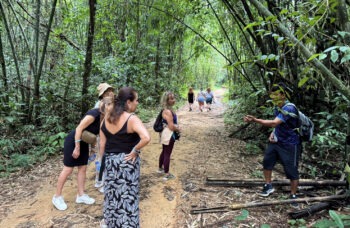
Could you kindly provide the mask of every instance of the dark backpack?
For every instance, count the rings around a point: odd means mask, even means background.
[[[296,108],[298,115],[297,115],[293,113],[289,113],[287,114],[294,118],[298,118],[298,128],[296,129],[298,132],[300,136],[301,141],[306,141],[304,142],[312,141],[313,133],[314,129],[314,125],[312,121],[303,113],[297,109],[295,105],[292,103],[288,103],[284,106],[292,106],[295,108]]]
[[[162,114],[163,110],[161,110],[156,119],[153,126],[154,131],[158,132],[162,132],[163,130],[163,121]]]

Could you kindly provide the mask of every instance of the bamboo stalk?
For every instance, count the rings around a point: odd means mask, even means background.
[[[193,210],[192,209],[191,214],[210,213],[226,212],[232,210],[236,210],[246,208],[256,207],[267,206],[285,204],[289,204],[294,202],[299,203],[306,203],[318,201],[329,201],[345,199],[349,197],[349,194],[345,194],[341,195],[335,195],[320,197],[311,197],[295,199],[281,200],[276,200],[260,202],[252,202],[239,204],[235,204],[221,207],[210,208],[206,208]]]
[[[265,182],[263,180],[259,179],[221,179],[207,178],[205,185],[217,186],[236,187],[258,186],[262,186]],[[299,182],[299,186],[347,186],[347,182],[345,181],[331,180],[320,180],[304,179],[300,179]],[[289,186],[290,184],[290,180],[286,179],[281,179],[283,180],[273,180],[272,183],[275,186]]]
[[[304,203],[320,201],[329,201],[336,200],[345,199],[350,196],[348,194],[344,194],[342,195],[335,195],[319,197],[310,197],[294,199],[282,200],[276,200],[261,202],[253,202],[241,204],[234,204],[229,206],[230,209],[235,210],[245,208],[255,207],[266,206],[276,205],[285,204],[289,204],[294,202],[297,203]]]

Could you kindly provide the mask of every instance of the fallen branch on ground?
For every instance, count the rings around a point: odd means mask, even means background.
[[[207,178],[205,184],[207,185],[214,186],[235,187],[261,186],[262,185],[266,183],[263,180],[259,179],[219,179],[208,177]],[[329,180],[322,180],[304,179],[300,179],[299,182],[299,186],[347,186],[347,182],[345,181]],[[284,179],[280,180],[273,180],[272,183],[275,186],[289,186],[290,184],[290,180]]]
[[[281,200],[276,200],[260,202],[252,202],[239,204],[235,204],[227,206],[211,208],[205,208],[201,209],[191,210],[191,214],[212,213],[222,212],[226,212],[232,210],[236,210],[246,208],[257,207],[266,206],[277,205],[294,203],[306,203],[319,201],[323,202],[324,201],[330,201],[343,199],[347,199],[349,196],[349,194],[345,194],[341,195],[335,195],[320,197],[311,197],[295,199]]]

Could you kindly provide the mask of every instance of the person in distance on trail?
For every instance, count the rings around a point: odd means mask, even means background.
[[[195,99],[195,95],[194,94],[193,89],[191,86],[189,89],[188,95],[187,95],[189,107],[189,111],[192,111],[192,107]]]
[[[287,113],[292,113],[298,116],[297,109],[293,106],[284,104],[288,104],[286,87],[282,82],[277,85],[274,85],[271,90],[270,97],[275,107],[274,114],[275,118],[272,120],[268,120],[260,119],[250,115],[246,115],[243,120],[246,122],[254,122],[265,126],[274,128],[269,138],[269,143],[264,155],[263,164],[263,172],[265,179],[265,183],[262,191],[259,195],[266,197],[273,193],[274,189],[271,182],[272,170],[274,167],[278,158],[279,158],[284,168],[285,173],[288,179],[290,179],[291,193],[290,198],[295,200],[299,181],[299,177],[298,166],[301,149],[301,144],[298,132],[294,130],[298,127],[298,120]],[[291,206],[298,208],[298,203],[292,203]]]
[[[201,88],[199,92],[198,91],[197,100],[199,105],[199,109],[202,113],[203,112],[205,99],[205,94],[202,88]]]
[[[206,99],[207,109],[209,112],[211,109],[211,105],[214,99],[214,95],[210,88],[208,86],[207,91],[205,94]]]
[[[131,87],[122,87],[119,91],[111,107],[106,110],[106,116],[101,125],[100,136],[100,149],[101,153],[105,154],[105,172],[106,172],[104,188],[104,204],[103,215],[104,219],[101,222],[101,227],[140,227],[139,210],[139,197],[140,163],[140,150],[150,142],[150,137],[149,133],[138,116],[134,114],[138,105],[138,93]]]
[[[174,110],[173,111],[173,107],[176,101],[175,96],[172,92],[165,92],[162,96],[161,100],[161,104],[163,109],[162,116],[165,126],[160,136],[160,142],[162,145],[162,151],[159,157],[159,166],[158,173],[165,173],[165,175],[162,179],[166,181],[175,178],[175,176],[169,172],[170,166],[170,159],[173,149],[175,141],[179,139],[179,135],[181,130],[178,125],[178,121],[177,116]]]
[[[52,199],[52,204],[59,210],[66,210],[67,206],[62,195],[62,190],[65,183],[67,179],[71,174],[74,168],[74,167],[78,167],[77,181],[78,193],[77,191],[76,203],[92,204],[96,201],[85,193],[85,188],[86,172],[89,155],[89,145],[81,140],[82,133],[85,129],[90,132],[97,135],[99,133],[100,123],[100,112],[98,108],[95,108],[88,111],[80,122],[76,129],[72,130],[65,139],[64,144],[64,155],[63,162],[64,166],[58,178],[56,192]],[[105,85],[99,89],[99,99],[103,99],[104,97],[113,96],[113,87],[105,83],[101,83]]]

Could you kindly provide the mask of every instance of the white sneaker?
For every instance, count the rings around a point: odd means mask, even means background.
[[[52,202],[53,204],[58,210],[63,211],[67,209],[67,205],[64,200],[63,196],[59,196],[57,197],[54,195],[52,199]]]
[[[163,177],[164,182],[165,181],[170,180],[172,179],[175,179],[176,178],[173,174],[169,173],[167,174]]]
[[[94,188],[99,188],[103,186],[103,181],[97,181],[99,180],[96,181],[94,186],[96,187]]]
[[[86,194],[81,195],[83,196],[77,196],[76,201],[76,203],[82,203],[87,204],[89,205],[94,203],[95,201],[96,200],[90,197]]]
[[[159,168],[157,171],[157,173],[162,174],[164,173],[164,169],[163,168]]]
[[[98,191],[102,193],[104,193],[104,186],[103,186],[99,188],[98,187]]]
[[[105,223],[103,218],[100,222],[100,228],[108,228],[108,227]]]

